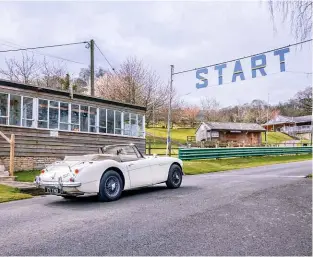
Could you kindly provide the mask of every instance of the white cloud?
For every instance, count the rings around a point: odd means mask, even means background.
[[[0,2],[0,9],[1,22],[0,27],[0,49],[7,49],[1,43],[8,41],[23,45],[30,46],[71,42],[95,39],[97,43],[110,61],[116,68],[127,56],[136,56],[157,71],[162,77],[164,81],[168,81],[169,77],[170,65],[174,63],[176,71],[186,69],[193,68],[224,61],[293,43],[294,39],[290,36],[288,24],[279,26],[279,33],[274,34],[266,3],[257,1],[241,2],[210,1],[206,2],[48,2],[31,2],[19,3]],[[268,91],[272,102],[284,101],[311,83],[311,78],[303,74],[283,73],[250,80],[196,90],[195,72],[174,76],[174,84],[181,95],[193,92],[183,98],[187,101],[197,103],[199,98],[206,95],[214,97],[225,106],[233,104],[247,102],[257,98],[267,100]],[[287,69],[301,71],[312,71],[312,50],[310,45],[306,45],[302,51],[295,52],[294,47],[286,62]],[[87,49],[82,46],[67,47],[41,50],[41,52],[53,54],[82,62],[88,65],[89,61],[89,54]],[[96,61],[98,65],[108,67],[102,56],[96,51]],[[66,65],[77,74],[82,65],[70,64]],[[234,65],[229,63],[227,71],[230,77]],[[269,57],[268,65],[275,66],[274,59]],[[5,57],[18,56],[18,52]],[[4,57],[0,62],[0,67],[4,65]],[[246,60],[245,70],[249,65],[249,60]],[[212,77],[216,82],[218,78]]]

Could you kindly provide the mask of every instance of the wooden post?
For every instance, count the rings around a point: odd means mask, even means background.
[[[13,134],[11,134],[10,147],[10,171],[9,169],[10,176],[14,176],[14,161],[15,145],[15,135]]]
[[[151,155],[151,140],[149,140],[148,145],[148,155]]]

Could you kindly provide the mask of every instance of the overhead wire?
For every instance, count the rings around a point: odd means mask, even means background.
[[[45,53],[42,53],[35,50],[36,51],[32,50],[26,50],[24,51],[29,51],[35,54],[41,55],[53,58],[62,60],[68,62],[74,63],[82,65],[86,65],[88,64],[77,61],[61,57],[58,56]],[[17,44],[7,41],[4,42],[8,42],[9,44],[0,43],[0,44],[6,46],[13,47],[17,48],[14,46],[25,47],[25,48],[27,47]]]
[[[82,44],[87,44],[85,43],[89,44],[89,42],[85,41],[81,42],[67,43],[63,44],[49,45],[43,46],[31,47],[16,49],[0,50],[0,53],[13,52],[27,50],[33,50],[47,48],[51,48],[65,46],[75,45]]]
[[[105,59],[106,61],[114,72],[116,74],[117,74],[114,67],[113,67],[109,61],[103,53],[97,44],[95,42],[95,45],[101,54]]]
[[[233,62],[238,60],[242,60],[243,59],[248,58],[259,55],[264,54],[278,50],[297,45],[306,43],[312,41],[313,39],[308,39],[310,40],[307,40],[299,42],[285,46],[269,50],[255,54],[249,55],[223,62],[218,63],[205,66],[204,66],[197,68],[185,70],[177,72],[174,72],[173,75],[175,75],[189,72],[199,70],[199,69],[212,67],[218,65],[224,64],[229,62]]]

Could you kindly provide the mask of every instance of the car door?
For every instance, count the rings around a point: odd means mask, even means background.
[[[127,147],[129,146],[123,148],[123,150],[119,155],[122,161],[126,167],[129,174],[131,188],[140,187],[145,186],[152,185],[152,180],[151,173],[152,173],[149,160],[137,155],[135,151],[131,146]]]
[[[171,161],[166,157],[157,157],[155,158],[151,158],[150,160],[150,164],[152,176],[153,183],[159,183],[164,182],[167,180],[170,164],[171,166]]]

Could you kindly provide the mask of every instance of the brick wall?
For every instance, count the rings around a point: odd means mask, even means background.
[[[15,166],[14,170],[16,171],[27,170],[35,170],[44,168],[45,164],[50,164],[54,162],[55,161],[60,160],[59,158],[51,157],[15,157],[14,166]],[[4,165],[7,171],[9,168],[9,157],[0,157],[0,165]]]

